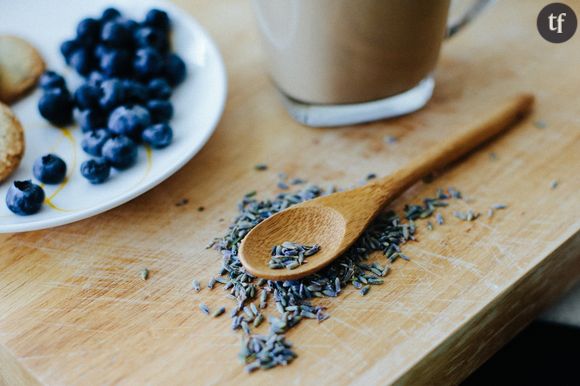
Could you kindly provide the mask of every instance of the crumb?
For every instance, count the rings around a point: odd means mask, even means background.
[[[539,129],[543,129],[547,127],[546,122],[543,120],[537,120],[534,122],[534,126]]]
[[[183,206],[189,203],[189,200],[187,198],[183,198],[181,199],[177,202],[175,204],[176,208],[177,207]]]
[[[392,135],[385,135],[387,136],[383,137],[383,141],[388,144],[394,144],[398,142],[398,138]]]

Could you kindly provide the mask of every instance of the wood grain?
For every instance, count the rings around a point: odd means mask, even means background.
[[[360,187],[323,196],[292,206],[268,218],[252,229],[240,244],[239,257],[246,270],[256,277],[279,281],[299,279],[314,274],[344,254],[361,235],[375,217],[381,212],[402,193],[427,176],[438,171],[509,128],[531,110],[534,99],[532,94],[520,94],[509,99],[496,111],[491,111],[480,121],[474,122],[471,127],[455,134],[416,156],[402,168],[385,177],[374,180]],[[321,250],[304,264],[292,270],[270,268],[268,264],[272,247],[288,241],[310,245],[317,244]]]
[[[545,42],[536,31],[536,15],[546,2],[505,0],[496,4],[471,26],[445,45],[436,76],[437,86],[433,99],[423,111],[409,117],[343,129],[310,129],[296,124],[287,116],[262,68],[262,54],[249,3],[235,0],[181,0],[177,3],[201,21],[215,37],[222,50],[230,77],[230,93],[224,117],[210,142],[186,167],[154,190],[121,207],[85,221],[46,231],[0,236],[0,380],[7,384],[48,384],[52,385],[137,384],[324,384],[456,384],[496,350],[577,279],[580,272],[578,250],[580,222],[579,171],[580,118],[578,112],[580,38],[556,45]],[[274,194],[278,170],[319,183],[354,184],[371,171],[384,176],[406,164],[412,157],[467,126],[501,104],[507,96],[531,90],[538,96],[535,113],[518,127],[438,176],[432,184],[417,184],[392,205],[396,209],[434,193],[437,187],[456,186],[475,202],[458,204],[443,213],[448,223],[429,232],[420,227],[417,242],[406,245],[404,252],[413,259],[409,262],[397,262],[384,285],[374,288],[364,299],[349,290],[339,298],[323,301],[332,317],[323,323],[306,323],[288,335],[299,356],[291,366],[247,376],[236,359],[240,336],[230,331],[228,317],[210,321],[196,309],[201,299],[213,308],[229,304],[221,290],[194,292],[190,289],[192,277],[204,281],[218,269],[221,257],[214,251],[203,249],[210,239],[225,232],[228,221],[236,214],[236,202],[245,192],[256,189],[263,198]],[[498,201],[510,206],[493,217],[467,223],[453,218],[450,211],[471,208],[482,211]],[[143,266],[150,268],[150,279],[144,282],[138,275]],[[266,161],[271,169],[257,173],[252,165]],[[382,140],[385,135],[396,135],[398,143],[391,145]],[[189,205],[174,206],[181,198],[189,198]],[[542,119],[547,125],[542,130],[533,123]],[[560,180],[557,189],[550,189],[550,180]],[[568,4],[580,10],[580,1]]]

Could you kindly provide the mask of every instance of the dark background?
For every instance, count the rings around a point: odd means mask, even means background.
[[[463,382],[461,386],[532,385],[546,385],[550,386],[571,385],[580,385],[580,328],[554,323],[537,321],[531,324],[495,355]]]

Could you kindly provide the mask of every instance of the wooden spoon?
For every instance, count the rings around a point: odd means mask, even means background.
[[[532,95],[522,93],[484,120],[429,149],[411,161],[408,165],[391,175],[358,188],[321,197],[295,205],[268,218],[251,230],[242,241],[239,253],[240,260],[248,272],[257,277],[273,280],[294,280],[312,274],[326,266],[348,249],[357,239],[369,224],[384,207],[412,185],[430,173],[447,165],[507,128],[530,109],[534,99]],[[310,245],[320,244],[320,251],[307,259],[307,263],[293,270],[268,268],[272,246],[281,244],[286,241]]]

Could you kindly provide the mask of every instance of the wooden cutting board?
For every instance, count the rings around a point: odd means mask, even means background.
[[[457,383],[468,375],[576,281],[580,273],[580,177],[580,102],[580,35],[561,45],[545,43],[536,31],[536,17],[545,1],[501,1],[445,47],[438,70],[435,97],[423,111],[408,117],[343,129],[312,129],[295,124],[285,112],[263,70],[261,51],[248,0],[181,0],[177,2],[206,26],[221,47],[230,77],[230,92],[226,111],[215,135],[201,153],[177,174],[152,191],[119,208],[78,223],[46,231],[0,236],[0,383],[71,385],[120,384],[318,384]],[[206,280],[219,268],[221,256],[204,246],[215,236],[224,234],[229,220],[236,215],[236,203],[245,192],[256,189],[263,198],[275,194],[278,171],[319,183],[354,184],[371,171],[385,176],[442,138],[469,126],[521,90],[537,94],[537,107],[533,115],[507,134],[445,171],[431,184],[418,184],[395,204],[395,208],[433,194],[437,187],[457,186],[474,202],[460,202],[443,211],[448,222],[430,232],[420,227],[417,242],[404,246],[411,262],[396,262],[386,284],[374,288],[364,299],[351,290],[338,298],[323,301],[332,317],[323,323],[306,322],[289,334],[299,356],[291,366],[246,375],[237,360],[240,335],[229,330],[229,318],[209,319],[197,310],[201,298],[212,308],[230,304],[221,289],[195,294],[191,289],[191,278]],[[471,208],[481,211],[500,201],[510,208],[468,223],[453,218],[450,211]],[[260,173],[252,168],[258,162],[267,162],[271,169]],[[145,266],[151,271],[150,280],[142,281],[138,272]],[[383,142],[386,134],[398,137],[396,145]],[[190,200],[186,206],[174,205],[183,198]],[[557,189],[550,189],[552,179],[560,181]],[[568,3],[580,12],[580,2]]]

